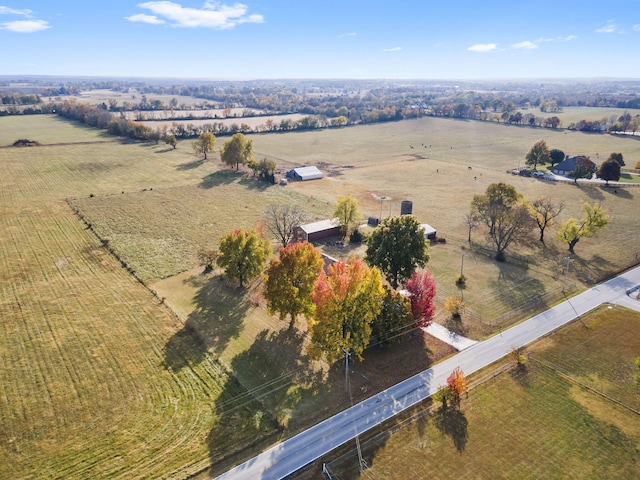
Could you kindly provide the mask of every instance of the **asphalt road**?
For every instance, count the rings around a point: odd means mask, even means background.
[[[524,346],[568,323],[603,303],[619,304],[640,309],[640,302],[629,298],[626,293],[640,284],[640,266],[615,278],[590,289],[536,316],[486,340],[475,344],[452,357],[342,412],[275,446],[218,477],[219,480],[238,479],[283,479],[356,436],[434,394],[446,383],[446,379],[457,366],[468,376],[505,356],[515,347]]]

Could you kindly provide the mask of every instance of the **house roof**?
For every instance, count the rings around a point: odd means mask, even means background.
[[[319,232],[339,227],[339,222],[337,218],[332,219],[323,220],[302,225],[299,226],[306,234],[310,234]]]
[[[552,170],[573,171],[575,170],[576,166],[576,160],[582,156],[573,156],[575,157],[571,157],[567,158],[558,164],[553,167]]]

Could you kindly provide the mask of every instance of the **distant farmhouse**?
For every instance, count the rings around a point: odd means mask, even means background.
[[[313,166],[306,167],[298,167],[293,169],[286,172],[286,177],[291,179],[303,181],[319,179],[322,179],[324,175],[317,167]]]
[[[304,241],[313,242],[325,238],[342,234],[338,219],[332,219],[330,220],[323,220],[298,226],[294,230],[295,237],[297,241]]]
[[[580,156],[568,157],[563,161],[551,168],[552,173],[563,176],[567,176],[574,172],[576,168],[576,163],[577,159],[584,157],[583,155],[578,155]]]

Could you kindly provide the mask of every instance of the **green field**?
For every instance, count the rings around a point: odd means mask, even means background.
[[[439,119],[427,119],[323,131],[253,136],[257,158],[275,158],[281,171],[300,164],[320,164],[327,174],[324,180],[268,187],[245,175],[223,170],[216,153],[206,163],[193,156],[188,140],[174,150],[163,145],[124,144],[100,133],[50,116],[0,117],[1,144],[10,144],[18,138],[30,138],[50,146],[0,149],[0,220],[0,358],[6,367],[0,373],[0,452],[6,460],[0,466],[0,477],[130,478],[187,477],[213,465],[214,473],[346,406],[340,364],[331,368],[306,357],[305,322],[292,331],[267,314],[257,281],[246,293],[230,287],[218,274],[202,275],[197,250],[216,246],[218,237],[230,229],[258,224],[267,204],[283,202],[299,204],[312,219],[327,217],[339,194],[354,194],[366,216],[397,214],[401,200],[412,200],[417,218],[435,226],[448,243],[432,246],[429,266],[437,277],[439,306],[448,294],[460,295],[453,284],[464,252],[464,272],[470,281],[464,295],[469,311],[455,328],[477,339],[492,332],[500,315],[540,297],[551,304],[562,284],[565,248],[550,237],[545,248],[534,240],[510,252],[504,265],[493,262],[481,231],[474,231],[470,250],[462,218],[473,196],[495,181],[511,182],[528,198],[546,195],[565,198],[567,215],[577,215],[581,201],[600,201],[612,214],[611,226],[594,238],[579,242],[569,279],[588,285],[633,263],[639,253],[635,187],[608,189],[549,183],[504,173],[518,164],[535,141],[544,137],[551,147],[600,156],[619,150],[629,161],[640,156],[639,144],[633,139]],[[355,367],[360,374],[354,400],[361,399],[429,366],[453,350],[429,337],[414,336],[391,348],[370,350]],[[341,250],[320,246],[336,256],[363,252],[362,246]],[[381,203],[372,194],[392,197]]]
[[[362,476],[357,473],[357,458],[353,452],[329,464],[331,471],[343,480],[358,478],[430,478],[509,479],[570,478],[574,479],[637,478],[640,474],[640,399],[632,379],[634,360],[640,351],[640,314],[621,308],[614,310],[602,310],[568,326],[531,346],[531,357],[524,370],[511,369],[471,390],[460,411],[443,412],[435,405],[427,416],[416,417],[412,423],[388,437],[382,437],[363,443],[363,455],[369,467]]]

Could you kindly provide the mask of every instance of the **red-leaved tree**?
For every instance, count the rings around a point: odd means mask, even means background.
[[[407,281],[404,288],[409,292],[409,296],[411,304],[411,308],[415,323],[419,327],[427,327],[432,321],[433,316],[435,312],[435,305],[434,300],[436,293],[436,287],[435,280],[429,270],[416,270]]]

